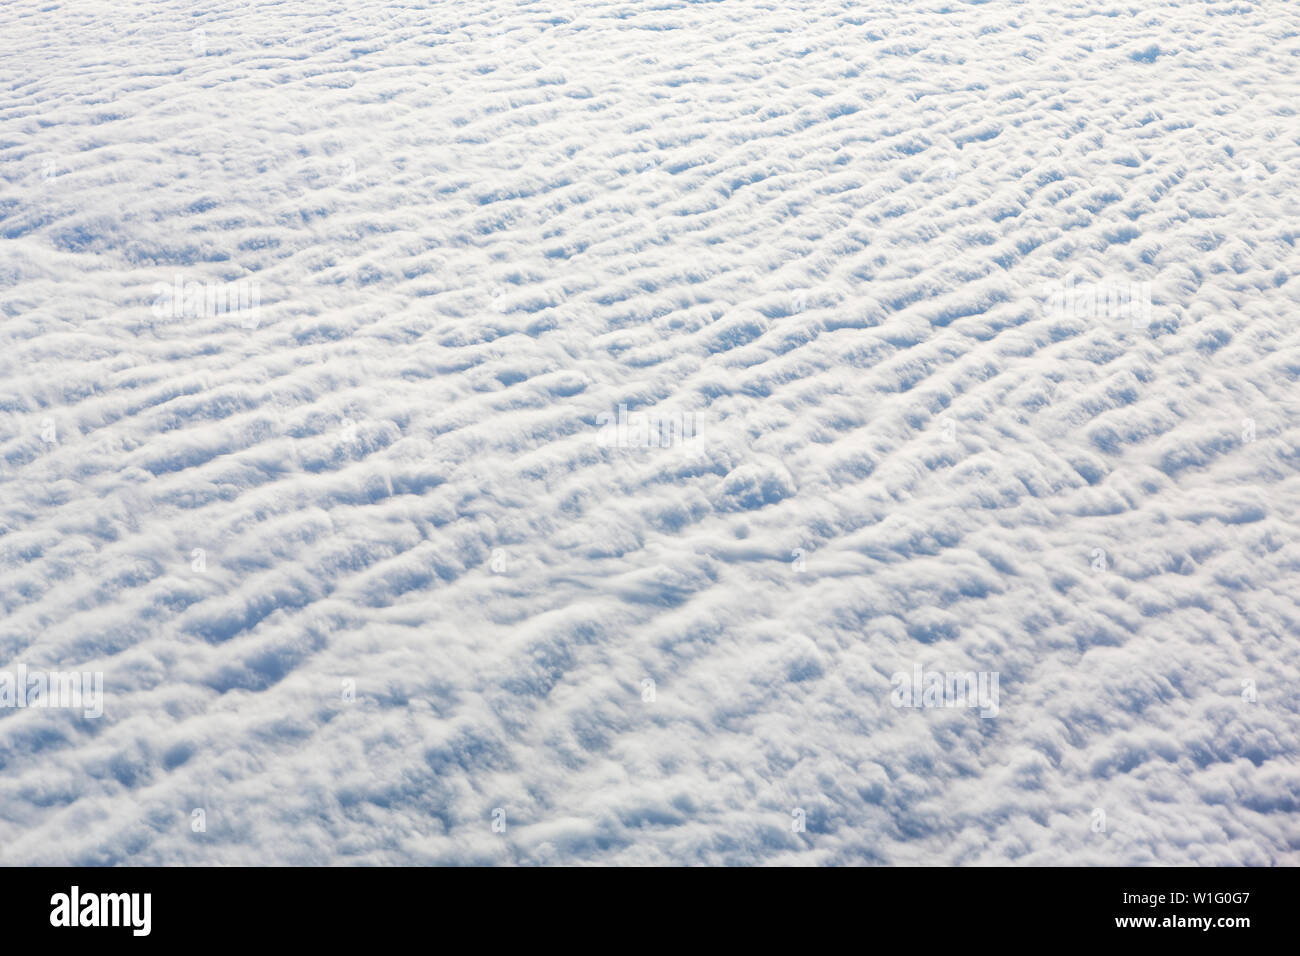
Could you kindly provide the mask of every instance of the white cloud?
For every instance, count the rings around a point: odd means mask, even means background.
[[[18,80],[0,123],[0,314],[0,666],[104,671],[105,716],[0,709],[0,863],[1297,863],[1297,521],[1296,254],[1287,214],[1300,152],[1276,42],[1297,14],[1283,4],[1213,18],[1176,9],[1076,19],[1028,3],[813,5],[793,19],[784,6],[754,2],[633,9],[606,3],[375,8],[295,2],[222,12],[9,3],[0,18]],[[892,707],[890,675],[912,668],[999,675],[999,711]],[[1136,327],[1095,309],[1053,309],[1043,292],[1073,280],[1102,287],[1150,282],[1151,322]],[[662,448],[602,443],[598,415],[700,413],[697,436]],[[155,310],[156,286],[180,281],[220,290],[257,280],[258,322],[223,309]]]

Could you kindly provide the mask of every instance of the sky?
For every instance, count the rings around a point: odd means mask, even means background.
[[[1282,0],[1154,3],[780,2],[153,2],[145,5],[9,0],[0,12],[0,865],[1295,865],[1300,862],[1300,181],[1300,7]],[[85,674],[80,698],[26,692]]]

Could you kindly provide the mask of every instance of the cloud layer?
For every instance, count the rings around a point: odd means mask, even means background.
[[[1299,863],[1300,361],[1295,6],[1286,3],[1168,4],[1138,13],[1097,5],[894,3],[558,3],[189,5],[19,2],[0,9],[0,232],[0,667],[104,672],[104,712],[0,708],[0,863],[1270,864]],[[891,676],[914,669],[998,674],[998,711],[894,706]],[[1145,320],[1063,297],[1063,288],[1138,289],[1151,306]]]

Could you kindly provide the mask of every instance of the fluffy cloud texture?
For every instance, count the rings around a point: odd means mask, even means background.
[[[104,672],[104,712],[0,708],[0,864],[1295,864],[1300,862],[1300,478],[1298,9],[1289,2],[1106,4],[973,3],[545,2],[117,4],[11,0],[0,15],[0,667]],[[913,669],[998,675],[999,711],[895,706],[890,678]],[[646,425],[689,417],[695,432],[649,448]],[[1137,290],[1150,309],[1140,322],[1114,310],[1108,290]],[[632,421],[614,442],[601,422]]]

